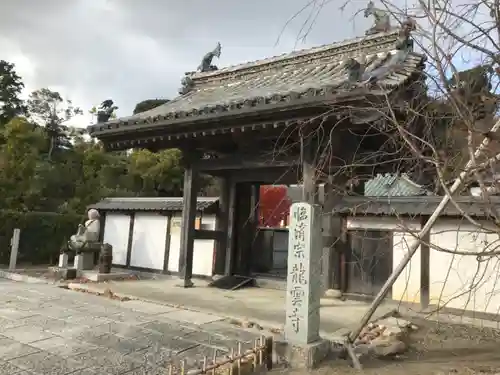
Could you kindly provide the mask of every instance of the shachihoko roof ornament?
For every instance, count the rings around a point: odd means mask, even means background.
[[[213,51],[211,51],[205,54],[200,64],[197,69],[198,72],[209,72],[218,70],[217,66],[212,64],[212,62],[214,57],[220,58],[221,52],[221,45],[219,41]],[[188,93],[192,89],[194,85],[192,78],[193,72],[187,72],[181,81],[181,87],[178,91],[180,95],[184,95]]]
[[[191,77],[192,73],[185,73],[185,76],[182,78],[181,83],[181,87],[178,91],[178,92],[180,95],[184,95],[188,93],[194,86],[194,83]]]
[[[377,68],[367,72],[365,61],[367,56],[362,56],[357,59],[353,58],[348,58],[344,63],[344,69],[347,75],[346,87],[351,88],[361,85],[371,84],[375,82],[381,77],[393,70],[404,61],[413,48],[413,42],[411,38],[411,32],[416,29],[416,23],[412,18],[408,18],[401,23],[401,27],[398,32],[398,37],[395,46],[395,53],[388,58],[386,62]],[[370,1],[369,6],[370,12],[378,12],[373,6],[373,2]],[[389,20],[383,20],[381,15],[378,16],[384,26],[388,25]],[[371,35],[371,30],[377,27],[377,24],[369,30]],[[376,17],[376,24],[379,22]],[[360,63],[359,59],[363,60]],[[365,10],[365,16],[367,14]]]
[[[113,100],[109,99],[102,101],[97,111],[97,122],[100,123],[104,123],[108,121],[111,117],[113,113],[118,107],[114,105],[114,104]]]
[[[370,0],[364,12],[364,17],[367,18],[373,15],[374,19],[374,25],[369,29],[365,33],[365,35],[371,35],[383,32],[387,32],[391,29],[390,22],[390,16],[388,12],[381,9],[375,7],[374,3]]]
[[[212,65],[213,58],[215,57],[220,58],[221,52],[221,46],[220,42],[218,42],[214,50],[210,52],[207,53],[203,58],[201,63],[197,69],[200,72],[206,72],[218,70],[218,68],[216,65]]]

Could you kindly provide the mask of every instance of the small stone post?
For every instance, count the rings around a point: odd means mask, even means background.
[[[11,239],[11,250],[9,268],[11,271],[16,269],[17,260],[18,252],[20,237],[20,230],[19,228],[15,228],[13,232],[13,235]]]
[[[84,268],[84,254],[82,253],[78,254],[76,254],[74,258],[74,268],[76,269],[77,273],[80,271],[82,271]]]
[[[291,206],[290,213],[289,240],[288,249],[288,266],[286,310],[285,338],[288,344],[287,353],[289,362],[292,367],[303,368],[312,368],[325,358],[329,350],[329,342],[321,339],[319,334],[320,320],[321,276],[322,236],[321,230],[322,226],[320,214],[321,210],[319,206],[306,203],[295,203]]]
[[[61,252],[59,256],[59,260],[58,267],[61,268],[67,268],[68,266],[68,261],[69,255],[65,252]]]

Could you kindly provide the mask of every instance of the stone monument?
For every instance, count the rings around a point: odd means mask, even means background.
[[[330,347],[329,342],[321,339],[319,333],[320,320],[321,276],[322,236],[321,230],[322,226],[320,214],[320,206],[306,203],[294,203],[290,210],[290,218],[288,252],[288,267],[286,309],[285,337],[287,344],[287,355],[290,366],[300,368],[313,368],[328,355]]]

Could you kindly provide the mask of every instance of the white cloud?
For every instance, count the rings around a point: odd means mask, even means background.
[[[5,0],[0,3],[0,44],[1,58],[16,63],[18,72],[23,77],[27,91],[47,87],[60,90],[61,95],[70,99],[85,111],[111,97],[119,107],[118,115],[129,115],[138,101],[157,97],[170,98],[176,95],[184,72],[196,69],[203,55],[214,47],[219,40],[222,45],[222,56],[217,65],[226,66],[288,52],[293,49],[334,42],[361,34],[366,29],[367,21],[361,18],[356,24],[344,21],[365,4],[355,1],[343,14],[338,9],[339,5],[332,2],[321,12],[305,43],[297,43],[297,38],[307,13],[290,23],[281,36],[278,46],[276,41],[290,17],[305,4],[305,0],[258,0],[241,2],[218,0],[215,6],[213,2],[198,0],[42,0]],[[83,127],[90,122],[90,116],[86,115],[74,121]]]

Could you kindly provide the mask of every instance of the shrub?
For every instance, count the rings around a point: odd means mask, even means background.
[[[8,264],[10,257],[10,243],[13,233],[14,228],[19,228],[21,231],[18,256],[18,264],[53,264],[57,261],[60,248],[69,237],[76,232],[78,224],[82,222],[82,216],[73,214],[62,214],[46,212],[23,212],[4,210],[0,210],[0,264]]]

